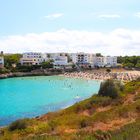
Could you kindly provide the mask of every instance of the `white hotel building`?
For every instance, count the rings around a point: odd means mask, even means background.
[[[46,61],[45,55],[41,54],[43,53],[38,53],[30,52],[28,53],[24,53],[21,59],[20,60],[21,65],[39,65],[43,62]]]
[[[64,56],[56,56],[52,59],[54,60],[54,65],[59,65],[63,66],[68,65],[68,57]]]
[[[37,53],[32,52],[28,53],[24,53],[22,58],[20,60],[21,65],[39,65],[43,62],[50,60],[53,60],[54,65],[59,66],[64,66],[68,65],[68,57],[71,58],[71,59],[74,64],[85,65],[90,65],[92,67],[116,67],[117,65],[117,57],[113,56],[103,56],[97,57],[96,54],[82,53],[84,52],[76,53],[69,53],[71,54],[63,53]]]
[[[31,52],[27,53],[24,53],[21,59],[20,60],[21,65],[39,65],[43,62],[45,62],[49,60],[53,60],[54,65],[67,65],[68,63],[68,58],[65,56],[59,54],[61,53],[40,53]]]
[[[116,56],[110,57],[112,56],[108,56],[104,57],[104,63],[106,67],[116,67],[117,65],[117,57]]]
[[[117,57],[113,56],[104,56],[102,57],[96,57],[92,58],[94,59],[94,64],[93,64],[96,68],[96,66],[101,67],[116,67],[117,65]]]
[[[48,55],[50,60],[51,58],[54,62],[54,65],[58,66],[57,65],[63,66],[68,65],[68,58],[66,53],[48,53],[47,55]]]
[[[86,53],[80,52],[82,53],[74,53],[70,54],[70,56],[72,60],[75,64],[88,64],[92,67],[98,67],[96,66],[101,67],[116,67],[117,65],[117,57],[113,56],[114,57],[110,56],[103,56],[97,57],[96,54],[92,54]]]
[[[70,54],[70,58],[72,59],[73,63],[82,64],[86,64],[90,63],[90,54],[81,52],[79,53],[74,53]]]

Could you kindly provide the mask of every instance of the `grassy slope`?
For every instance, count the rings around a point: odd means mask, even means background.
[[[23,130],[9,131],[7,127],[3,130],[5,134],[1,134],[0,139],[5,140],[21,140],[19,139],[43,140],[47,139],[54,140],[64,139],[71,140],[95,140],[93,139],[101,140],[105,140],[109,139],[114,140],[139,140],[140,138],[140,85],[140,81],[134,81],[125,85],[125,89],[123,93],[121,98],[117,99],[112,99],[108,97],[104,97],[94,96],[86,100],[76,104],[64,110],[57,112],[53,113],[49,113],[39,118],[35,119],[27,119],[23,121],[27,124],[27,128]]]

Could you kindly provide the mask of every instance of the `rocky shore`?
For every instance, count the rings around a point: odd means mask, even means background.
[[[19,77],[32,76],[47,76],[56,75],[63,74],[63,72],[59,72],[55,71],[54,72],[40,71],[34,71],[32,72],[16,72],[12,73],[0,74],[0,79],[4,79],[8,78]]]

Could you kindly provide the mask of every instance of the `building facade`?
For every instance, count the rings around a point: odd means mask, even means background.
[[[43,62],[45,62],[49,60],[53,60],[54,65],[60,66],[64,66],[69,64],[69,59],[71,59],[71,62],[75,64],[77,64],[83,66],[89,66],[94,68],[95,67],[116,67],[117,65],[117,57],[113,56],[96,56],[96,54],[82,53],[84,52],[76,53],[44,53],[38,53],[30,52],[28,53],[24,53],[22,58],[20,60],[21,65],[39,65]]]
[[[104,58],[104,62],[106,67],[116,67],[117,65],[117,57],[113,56],[114,57],[108,56],[107,56]]]
[[[104,59],[106,57],[95,57],[93,61],[95,67],[104,67],[105,66]]]
[[[59,53],[38,53],[31,52],[27,53],[24,53],[21,59],[20,60],[20,64],[23,65],[39,65],[43,62],[45,62],[49,60],[53,60],[54,65],[67,65],[68,61],[68,60],[67,56],[63,55],[62,55]]]
[[[40,65],[41,63],[46,61],[46,56],[45,58],[44,54],[40,53],[28,52],[30,53],[24,53],[21,59],[20,60],[21,65]]]
[[[54,60],[54,65],[58,65],[63,66],[68,65],[68,57],[66,56],[56,56],[52,59]]]
[[[74,53],[70,54],[70,58],[71,58],[73,63],[80,64],[89,64],[90,62],[90,54],[81,52],[79,53]]]
[[[102,57],[94,57],[93,62],[95,67],[98,67],[96,66],[101,67],[116,67],[117,65],[117,57],[113,56],[104,56]]]

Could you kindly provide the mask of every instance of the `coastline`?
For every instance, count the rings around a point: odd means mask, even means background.
[[[17,77],[21,77],[34,76],[46,76],[59,75],[64,73],[61,72],[16,72],[12,73],[0,74],[0,79],[4,79]]]
[[[54,71],[38,70],[39,71],[23,72],[13,72],[4,74],[0,74],[0,79],[12,78],[16,77],[20,77],[35,76],[51,76],[55,75],[62,76],[69,78],[81,78],[86,80],[90,80],[103,81],[108,79],[112,79],[119,80],[123,82],[128,82],[134,80],[135,80],[140,77],[140,71],[127,71],[127,70],[122,72],[118,71],[113,72],[109,72],[109,73],[105,71],[99,70],[95,71],[97,70],[85,71],[79,72],[75,71],[73,72],[57,71],[56,70]]]

